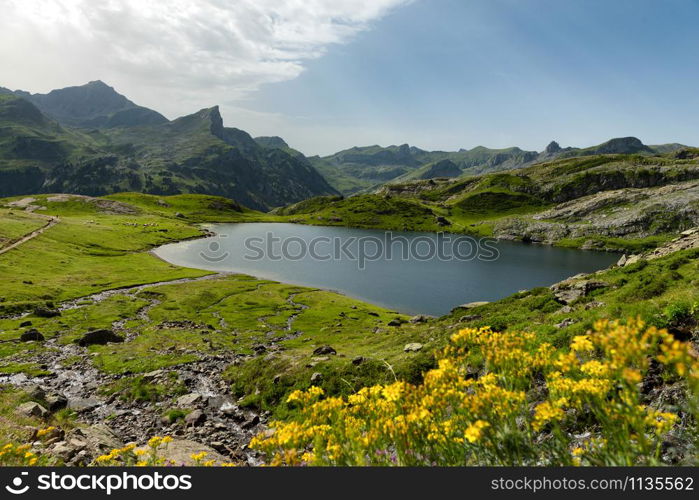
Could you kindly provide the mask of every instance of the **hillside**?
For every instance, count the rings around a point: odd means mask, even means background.
[[[6,91],[0,93],[0,196],[54,192],[100,195],[125,191],[137,191],[154,194],[204,193],[234,198],[249,207],[265,210],[320,195],[337,193],[300,153],[260,145],[244,131],[224,126],[217,106],[171,121],[157,118],[145,108],[139,107],[101,82],[92,82],[84,86],[58,90],[42,96]]]
[[[455,179],[432,179],[384,185],[375,194],[354,196],[343,200],[322,199],[285,209],[279,213],[295,215],[298,220],[310,224],[325,224],[415,230],[444,230],[514,240],[609,250],[635,250],[652,247],[699,223],[699,154],[692,148],[661,155],[641,154],[593,154],[560,159],[510,171]],[[403,214],[399,207],[409,207]]]
[[[207,452],[207,461],[256,465],[294,444],[267,427],[309,426],[342,413],[326,414],[325,402],[305,413],[318,398],[344,412],[346,397],[358,408],[382,393],[395,402],[412,393],[430,395],[427,415],[406,420],[415,437],[410,446],[423,446],[430,425],[443,425],[439,409],[448,393],[437,382],[476,384],[463,402],[490,397],[480,418],[495,432],[474,455],[441,454],[445,447],[424,446],[430,462],[473,465],[518,463],[583,464],[694,464],[696,424],[690,415],[691,377],[675,365],[696,369],[684,346],[695,346],[699,232],[691,232],[658,250],[638,255],[618,266],[542,288],[522,291],[497,302],[460,307],[441,318],[412,318],[330,292],[233,274],[221,275],[169,265],[147,252],[154,246],[203,234],[195,223],[210,221],[247,222],[286,219],[248,210],[231,200],[203,195],[156,196],[131,193],[99,198],[71,195],[41,195],[0,200],[0,242],[8,243],[34,230],[52,216],[58,223],[0,257],[0,415],[0,439],[12,445],[1,458],[2,465],[58,464],[79,465],[117,465],[133,459],[128,441],[143,447],[153,435],[173,437],[162,458],[193,464],[192,453]],[[361,447],[392,446],[393,439],[386,417],[368,412],[346,420],[352,424],[381,425],[375,441],[357,440],[358,434],[346,434],[340,451],[313,456],[283,453],[280,460],[286,463],[389,465],[381,453],[349,453]],[[566,413],[554,412],[546,418],[559,420],[566,432],[554,435],[538,416],[550,401],[542,377],[554,388],[555,371],[580,350],[562,380],[601,384],[602,392],[577,391],[563,403]],[[656,429],[644,416],[677,413],[686,417],[665,421],[649,441],[635,443],[626,434]],[[507,391],[519,391],[507,415],[526,425],[507,426],[500,406],[498,416],[486,415],[488,408],[507,403]],[[334,425],[305,445],[320,450],[349,426]],[[630,413],[641,418],[634,429],[621,429],[602,416]],[[445,417],[457,425],[461,438],[471,422],[459,403]],[[626,326],[597,322],[605,318],[622,319],[634,317],[670,332],[658,332],[632,321]],[[402,464],[420,464],[424,457],[404,453],[395,459]],[[603,451],[592,447],[584,437],[609,439]],[[13,454],[16,445],[33,442],[30,456]],[[663,365],[617,357],[637,354],[644,359],[666,359]],[[391,197],[387,211],[415,202]],[[598,343],[600,354],[589,352],[588,341]],[[388,421],[400,422],[405,416],[398,410]],[[659,341],[641,343],[645,331]],[[663,455],[649,453],[662,443]],[[313,210],[314,202],[295,211]]]
[[[590,148],[561,147],[554,140],[541,152],[523,150],[517,147],[492,149],[481,146],[457,151],[427,151],[407,145],[383,147],[379,146],[356,147],[324,157],[310,157],[310,161],[337,190],[346,195],[370,191],[384,184],[401,183],[409,180],[476,175],[521,168],[534,164],[564,158],[602,154],[643,154],[670,153],[686,147],[680,144],[668,144],[657,146],[646,146],[637,138],[627,137],[614,139]],[[428,166],[447,161],[452,163],[446,171],[432,169]]]

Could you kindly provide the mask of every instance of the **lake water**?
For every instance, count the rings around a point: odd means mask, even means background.
[[[581,272],[591,272],[607,267],[619,258],[614,254],[566,249],[493,240],[480,240],[458,235],[440,235],[436,233],[395,232],[336,227],[312,226],[283,223],[245,223],[241,224],[219,224],[208,226],[216,236],[170,244],[157,248],[154,252],[161,258],[176,265],[214,271],[237,272],[282,282],[332,290],[407,314],[444,315],[454,307],[468,302],[497,300],[520,290],[549,285]]]

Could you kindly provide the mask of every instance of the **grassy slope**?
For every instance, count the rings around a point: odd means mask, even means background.
[[[122,392],[124,397],[146,391],[139,375],[155,369],[190,362],[211,354],[244,356],[227,368],[225,376],[245,405],[272,410],[280,418],[294,411],[283,402],[292,390],[309,387],[312,373],[322,373],[321,386],[330,394],[347,394],[363,386],[398,379],[417,381],[433,363],[432,355],[459,326],[490,325],[499,330],[528,329],[558,345],[589,328],[596,318],[639,316],[659,326],[672,326],[684,312],[696,310],[699,282],[699,251],[693,250],[600,273],[593,278],[609,285],[580,300],[565,312],[547,287],[516,294],[503,300],[422,323],[387,326],[397,313],[329,292],[236,275],[198,282],[159,285],[131,294],[115,295],[98,303],[88,302],[55,318],[28,317],[0,320],[0,340],[16,339],[24,330],[19,323],[29,320],[47,337],[56,337],[62,343],[70,343],[90,328],[110,328],[116,320],[138,335],[128,343],[89,347],[94,365],[107,372],[124,375],[118,385],[104,390]],[[52,203],[38,196],[47,213],[61,216],[61,223],[33,242],[0,257],[5,307],[29,302],[58,301],[117,286],[206,274],[167,265],[144,252],[154,244],[199,234],[189,221],[224,220],[264,220],[263,214],[246,211],[211,197],[183,196],[163,198],[126,194],[109,197],[140,208],[140,214],[105,214],[83,201]],[[0,372],[41,374],[43,369],[30,360],[44,345],[0,342]],[[157,388],[159,398],[174,397],[182,391],[179,383],[169,388]],[[404,353],[403,345],[418,341],[426,346],[420,353]],[[314,356],[315,347],[331,345],[338,355]],[[275,346],[254,357],[254,347],[262,342]],[[560,328],[553,326],[567,318],[573,324]],[[19,431],[15,427],[0,430],[6,436]],[[152,305],[146,316],[136,314],[148,304]],[[188,219],[175,218],[174,212],[184,213]],[[393,198],[389,207],[403,201]],[[352,362],[362,356],[362,363]]]
[[[338,225],[374,228],[461,232],[484,236],[492,236],[499,225],[521,222],[536,223],[534,216],[560,204],[609,190],[629,188],[641,189],[690,181],[699,178],[699,163],[696,158],[680,159],[673,156],[615,155],[597,155],[558,160],[504,173],[496,173],[447,181],[424,181],[384,187],[378,195],[358,195],[347,199],[319,198],[282,209],[279,213],[292,215],[300,222],[311,224]],[[684,219],[661,221],[662,217],[656,217],[657,227],[649,227],[650,235],[617,237],[594,234],[573,238],[558,237],[553,243],[563,246],[580,247],[593,240],[606,249],[635,252],[654,247],[666,241],[684,227]],[[612,209],[624,210],[623,197],[616,205],[608,204],[576,218],[550,221],[564,227],[568,225],[586,227],[590,218],[606,217]],[[435,216],[445,217],[451,224],[447,226],[440,225]]]

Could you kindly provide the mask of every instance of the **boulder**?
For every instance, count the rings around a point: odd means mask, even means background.
[[[387,323],[388,326],[397,327],[401,326],[405,321],[401,318],[394,318]]]
[[[335,355],[337,354],[336,350],[332,347],[328,345],[324,345],[326,346],[321,346],[315,349],[313,352],[314,355]]]
[[[415,342],[413,343],[409,343],[404,346],[404,352],[417,352],[423,349],[423,344]]]
[[[218,464],[231,462],[227,458],[219,453],[211,447],[194,441],[181,439],[176,439],[171,442],[160,446],[156,452],[159,457],[176,466],[191,466],[196,463],[190,456],[205,452],[204,461],[214,460]],[[144,448],[147,452],[150,449]]]
[[[48,393],[44,399],[48,406],[48,410],[51,412],[54,412],[64,408],[67,406],[67,399],[63,395],[56,393]]]
[[[50,413],[46,408],[39,404],[35,402],[27,402],[18,406],[15,413],[28,417],[35,417],[44,418],[48,417]]]
[[[125,445],[108,426],[104,424],[95,424],[88,427],[75,428],[66,434],[66,441],[70,443],[79,441],[85,443],[85,449],[88,450],[89,454],[95,457],[108,452],[113,449],[122,447]]]
[[[20,323],[19,327],[22,328],[28,327],[33,325],[32,321],[25,321],[21,323]]]
[[[89,397],[91,398],[72,398],[67,400],[67,406],[68,408],[77,412],[87,411],[101,405],[102,401],[96,398]]]
[[[44,341],[45,338],[37,329],[33,328],[22,333],[20,337],[20,342],[40,341]]]
[[[186,415],[184,419],[186,426],[200,426],[206,421],[207,417],[205,413],[200,410],[194,410]]]
[[[311,383],[314,384],[320,383],[323,379],[323,377],[322,373],[318,372],[314,372],[311,377],[310,380]]]
[[[417,315],[410,318],[409,322],[412,323],[422,323],[427,321],[428,319],[428,317],[424,315]]]
[[[124,338],[116,334],[112,330],[104,329],[98,329],[86,333],[79,339],[76,342],[82,347],[93,345],[104,345],[108,343],[120,343],[124,341]]]
[[[55,309],[51,309],[46,307],[37,307],[34,311],[34,315],[44,318],[50,318],[60,316],[61,312]]]
[[[562,282],[555,284],[550,287],[554,294],[555,299],[559,302],[566,305],[588,295],[595,290],[607,287],[609,284],[599,281],[586,280],[576,281],[571,281],[567,280]]]
[[[203,397],[201,394],[195,393],[190,393],[179,397],[176,402],[177,406],[186,408],[194,406],[202,401]]]

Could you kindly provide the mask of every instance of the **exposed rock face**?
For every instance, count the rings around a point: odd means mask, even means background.
[[[547,153],[556,153],[562,150],[560,146],[556,141],[552,141],[552,142],[548,144],[544,151]]]
[[[557,283],[551,286],[551,290],[554,292],[554,296],[558,302],[567,305],[579,299],[588,295],[593,291],[598,289],[607,287],[608,284],[600,281],[586,280],[579,280],[573,278]]]

